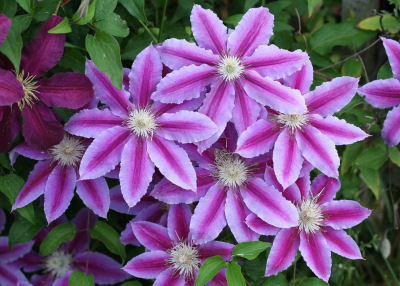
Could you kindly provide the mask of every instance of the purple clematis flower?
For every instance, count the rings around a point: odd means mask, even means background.
[[[0,47],[7,36],[9,30],[11,26],[11,21],[6,15],[2,14],[0,14]]]
[[[78,180],[78,169],[81,162],[81,158],[87,147],[87,143],[80,138],[66,134],[61,142],[51,147],[45,151],[34,149],[25,143],[18,144],[10,153],[10,159],[13,164],[19,154],[35,160],[39,160],[30,174],[26,183],[18,195],[11,210],[23,207],[36,199],[44,193],[44,209],[47,221],[50,223],[64,213],[68,207],[74,195],[74,189],[77,188],[77,193],[84,203],[97,214],[102,217],[106,218],[110,203],[109,189],[106,181],[103,177],[87,180]]]
[[[225,260],[230,259],[234,245],[225,242],[217,241],[212,241],[204,244],[200,243],[194,243],[192,240],[192,235],[189,229],[189,225],[192,213],[189,207],[185,204],[171,205],[168,215],[168,224],[167,228],[151,222],[136,222],[132,224],[132,228],[138,240],[150,251],[139,255],[130,260],[123,269],[130,274],[137,277],[149,279],[156,279],[154,285],[161,286],[192,286],[196,278],[198,270],[204,261],[209,257],[219,255]],[[213,285],[217,286],[228,285],[222,271],[221,271],[207,285]]]
[[[66,73],[58,73],[49,78],[38,79],[56,65],[63,53],[65,41],[65,34],[49,34],[48,31],[62,21],[61,17],[52,15],[42,26],[39,32],[31,42],[23,48],[21,59],[21,70],[18,74],[0,67],[0,132],[2,139],[0,143],[0,152],[6,151],[20,130],[20,113],[23,118],[22,132],[25,139],[28,144],[38,149],[45,149],[60,142],[63,137],[63,128],[56,115],[49,107],[63,107],[75,109],[83,107],[93,99],[93,91],[90,81],[82,74],[70,72]],[[0,18],[0,26],[2,21]]]
[[[121,161],[119,176],[123,197],[130,207],[134,206],[143,196],[146,192],[153,175],[156,166],[167,179],[185,189],[196,191],[196,175],[193,167],[185,151],[173,142],[173,140],[183,143],[191,143],[206,139],[213,135],[217,129],[214,123],[205,115],[195,112],[184,110],[197,108],[198,104],[193,107],[193,102],[179,105],[171,104],[151,103],[150,97],[162,75],[162,64],[158,54],[153,46],[149,46],[136,57],[129,75],[130,81],[129,90],[134,103],[129,102],[129,93],[115,89],[110,82],[107,76],[100,72],[89,60],[86,65],[86,73],[92,82],[94,86],[96,96],[111,109],[100,109],[84,110],[73,116],[66,125],[66,130],[73,134],[95,138],[83,157],[80,167],[81,179],[93,179],[101,176],[112,170]]]
[[[295,114],[280,113],[269,109],[267,120],[260,119],[239,136],[236,152],[242,156],[248,158],[254,157],[269,151],[273,147],[273,163],[276,176],[281,185],[286,188],[295,182],[299,176],[304,159],[325,174],[331,177],[338,177],[339,157],[335,145],[350,144],[363,139],[368,136],[363,130],[332,115],[348,104],[355,94],[357,89],[358,79],[350,77],[338,77],[317,87],[313,91],[309,91],[313,76],[312,63],[308,63],[298,72],[286,79],[286,84],[301,91],[304,95],[308,111],[303,113]]]
[[[394,77],[390,79],[376,80],[369,83],[358,89],[359,95],[364,95],[367,102],[376,107],[381,108],[395,107],[390,111],[388,113],[382,131],[382,136],[386,144],[393,146],[399,144],[400,140],[400,43],[393,40],[381,37],[387,55],[391,66]]]
[[[172,39],[166,40],[158,49],[164,64],[175,71],[166,76],[157,87],[157,91],[152,95],[152,99],[166,103],[178,103],[198,97],[205,86],[211,85],[211,90],[199,111],[208,116],[217,124],[218,128],[217,134],[205,141],[200,143],[199,148],[201,152],[211,146],[219,137],[228,122],[232,119],[239,134],[257,120],[261,108],[260,103],[285,113],[298,113],[305,112],[304,100],[297,91],[285,86],[274,80],[291,74],[298,70],[304,65],[308,58],[307,54],[299,50],[292,52],[267,44],[273,33],[273,16],[267,8],[256,8],[248,10],[235,29],[230,33],[219,18],[211,10],[207,10],[198,5],[194,5],[191,14],[191,20],[193,35],[199,46],[184,40]]]

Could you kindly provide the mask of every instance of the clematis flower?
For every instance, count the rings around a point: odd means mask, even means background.
[[[191,233],[189,230],[189,225],[192,213],[189,207],[185,204],[171,205],[168,215],[168,223],[167,228],[154,223],[142,221],[133,223],[132,228],[137,238],[149,251],[139,255],[130,260],[123,269],[130,274],[136,277],[148,279],[156,279],[154,285],[161,286],[169,286],[173,285],[188,286],[193,285],[200,267],[205,260],[209,257],[219,255],[225,260],[229,260],[234,246],[228,243],[219,241],[212,241],[204,244],[193,242]],[[228,285],[222,271],[221,270],[207,285]]]
[[[340,187],[340,181],[320,174],[313,181],[310,188],[309,177],[301,178],[295,184],[284,190],[282,194],[296,205],[299,218],[296,227],[278,229],[267,261],[265,276],[274,275],[288,268],[294,260],[299,249],[308,267],[320,278],[327,282],[330,276],[331,266],[331,251],[350,259],[363,259],[356,243],[343,229],[350,228],[360,223],[370,215],[371,211],[361,206],[358,202],[349,200],[333,200]],[[271,229],[269,224],[251,217],[247,221],[249,226],[255,231],[266,229]],[[279,185],[271,169],[267,168],[265,174],[265,182],[272,185]]]
[[[213,137],[199,144],[199,150],[203,151],[214,143],[223,131],[228,121],[233,120],[239,134],[257,120],[261,108],[260,103],[285,113],[298,113],[305,112],[304,100],[297,91],[285,86],[274,80],[290,75],[301,68],[308,58],[307,54],[299,50],[292,52],[281,49],[273,45],[266,45],[273,33],[273,16],[267,8],[254,8],[247,11],[235,29],[230,34],[222,22],[211,10],[204,9],[198,5],[194,5],[190,17],[193,35],[199,46],[184,40],[172,39],[166,40],[158,49],[160,53],[163,63],[174,71],[161,80],[156,92],[152,95],[152,99],[165,103],[178,103],[198,97],[205,86],[211,85],[211,90],[199,111],[212,119],[218,125],[218,131]]]
[[[185,189],[196,191],[196,175],[192,165],[185,151],[173,142],[173,139],[181,143],[191,143],[206,139],[213,135],[216,131],[216,126],[209,118],[202,114],[185,110],[193,107],[193,101],[181,105],[151,104],[150,97],[162,75],[162,64],[158,54],[154,47],[149,46],[136,57],[129,75],[130,80],[129,89],[134,103],[129,102],[129,93],[115,89],[110,82],[108,77],[99,71],[90,60],[86,64],[86,74],[93,83],[96,96],[111,109],[100,109],[84,110],[73,116],[66,125],[66,130],[73,134],[88,137],[95,137],[82,159],[79,172],[82,180],[98,178],[113,169],[121,161],[119,176],[121,184],[122,195],[129,207],[133,207],[143,196],[146,192],[153,175],[156,166],[167,179]]]
[[[394,77],[390,79],[376,80],[369,83],[358,89],[359,95],[364,95],[367,102],[376,107],[381,108],[386,108],[395,107],[390,111],[388,112],[382,131],[382,136],[386,144],[393,146],[399,144],[400,140],[400,45],[397,41],[381,37],[387,55],[391,66]]]
[[[329,177],[338,177],[339,157],[335,145],[350,144],[362,140],[368,136],[363,130],[332,115],[350,102],[357,90],[358,79],[350,77],[338,77],[317,87],[313,91],[309,91],[313,76],[312,63],[308,63],[298,72],[286,80],[286,84],[301,91],[304,95],[308,111],[303,113],[293,114],[281,113],[269,109],[268,119],[260,119],[239,136],[236,152],[242,156],[248,158],[254,157],[269,151],[273,147],[273,165],[276,176],[281,185],[286,188],[295,182],[299,176],[304,159]]]
[[[0,14],[0,47],[7,36],[9,30],[11,26],[11,21],[6,15],[2,14]]]
[[[49,107],[63,107],[75,109],[83,107],[93,99],[93,91],[90,81],[82,74],[70,72],[66,73],[58,73],[49,78],[41,78],[44,74],[56,65],[63,53],[65,38],[65,34],[49,34],[48,31],[62,21],[61,17],[52,15],[42,26],[39,32],[29,44],[24,47],[21,58],[21,72],[16,72],[0,68],[0,130],[2,137],[0,144],[0,152],[6,151],[20,130],[20,113],[23,119],[22,132],[27,143],[36,149],[46,149],[62,140],[63,136],[63,128],[56,115]]]
[[[52,146],[46,151],[34,149],[25,143],[18,144],[10,153],[10,159],[13,164],[19,154],[38,161],[30,174],[26,183],[18,195],[12,208],[14,210],[25,206],[44,194],[44,209],[47,221],[50,223],[63,214],[68,207],[74,195],[74,190],[76,186],[77,193],[87,207],[88,207],[100,216],[106,218],[109,207],[110,201],[109,189],[106,181],[103,177],[87,180],[79,179],[78,170],[81,160],[88,144],[80,138],[66,134],[61,142]]]

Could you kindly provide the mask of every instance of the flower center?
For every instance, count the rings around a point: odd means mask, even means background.
[[[31,75],[29,75],[25,76],[23,71],[19,72],[21,73],[16,73],[17,80],[20,82],[23,88],[24,93],[24,97],[17,103],[20,110],[22,110],[27,104],[30,108],[34,102],[39,100],[37,96],[35,94],[38,87],[37,83],[35,80],[35,76]]]
[[[135,134],[140,137],[151,138],[158,126],[155,115],[149,108],[140,109],[134,110],[130,112],[129,117],[127,121],[127,127]]]
[[[63,139],[59,144],[52,146],[49,150],[53,157],[54,161],[56,161],[62,166],[66,167],[71,166],[76,167],[78,163],[82,157],[86,148],[82,145],[80,140],[74,137],[69,136],[65,135]]]
[[[302,126],[308,123],[308,115],[306,114],[280,114],[276,116],[276,121],[281,124],[282,124],[288,128],[293,132],[297,129],[303,128],[302,127]]]
[[[319,230],[323,220],[323,215],[320,207],[317,202],[318,195],[317,197],[309,197],[307,200],[303,200],[300,208],[297,208],[299,216],[299,229],[300,231],[304,230],[307,234],[311,232],[312,233]]]
[[[244,71],[244,67],[241,62],[239,58],[235,56],[223,56],[221,59],[220,63],[218,65],[218,72],[222,78],[226,81],[231,81],[239,78],[243,72]]]
[[[212,175],[217,179],[220,184],[230,188],[239,187],[247,180],[249,173],[249,166],[242,160],[240,156],[225,151],[217,150],[215,152],[215,165],[213,166],[215,170]]]
[[[167,252],[172,256],[168,260],[168,262],[173,271],[177,273],[181,276],[185,276],[185,278],[189,279],[193,279],[195,274],[199,269],[200,265],[200,261],[198,251],[198,249],[190,243],[185,242],[181,242],[177,244],[171,249]]]
[[[73,259],[71,254],[68,254],[63,251],[59,250],[57,250],[45,258],[45,271],[51,273],[52,276],[58,278],[70,271],[72,262]]]

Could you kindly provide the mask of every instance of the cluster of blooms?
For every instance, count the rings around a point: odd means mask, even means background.
[[[124,244],[143,245],[147,251],[129,261],[122,271],[118,263],[100,253],[88,252],[88,235],[85,230],[48,257],[42,257],[31,249],[34,242],[22,246],[11,254],[6,250],[7,238],[0,240],[0,284],[7,285],[27,282],[20,269],[30,273],[44,267],[46,275],[33,275],[30,282],[36,285],[63,285],[73,270],[78,269],[93,274],[97,284],[117,283],[131,276],[156,280],[154,285],[192,285],[203,262],[210,256],[219,255],[226,260],[231,260],[232,244],[215,240],[227,224],[237,242],[258,240],[260,235],[275,236],[266,267],[266,277],[289,268],[299,250],[309,268],[321,279],[328,281],[331,267],[331,251],[351,259],[362,259],[361,253],[354,240],[343,230],[357,225],[372,213],[355,201],[333,199],[340,187],[338,176],[339,158],[335,145],[350,144],[368,137],[365,131],[332,115],[349,103],[357,91],[359,79],[341,76],[310,90],[313,79],[313,68],[306,53],[299,50],[292,52],[268,44],[273,28],[273,17],[266,8],[249,9],[234,30],[229,31],[213,12],[194,5],[191,15],[192,32],[197,44],[172,38],[156,46],[150,45],[137,56],[130,70],[125,69],[123,88],[118,91],[106,76],[88,59],[86,63],[86,75],[71,73],[56,74],[49,78],[40,78],[57,63],[63,53],[66,35],[46,33],[63,19],[54,15],[44,23],[35,38],[23,50],[20,73],[5,67],[0,67],[0,152],[8,150],[20,129],[19,112],[23,118],[22,132],[25,141],[8,152],[12,164],[21,155],[38,161],[12,206],[13,210],[26,206],[44,194],[44,210],[49,226],[36,237],[35,243],[40,243],[50,228],[67,220],[64,215],[76,190],[83,203],[98,216],[106,218],[109,209],[135,216],[120,236]],[[388,113],[382,136],[389,145],[399,144],[400,137],[400,44],[392,40],[383,39],[395,78],[371,82],[358,90],[369,103],[378,107],[398,106]],[[80,109],[63,127],[52,107]],[[10,19],[0,15],[0,44],[10,26]],[[208,285],[226,285],[223,269]],[[120,185],[109,190],[106,177],[119,178]],[[84,228],[81,216],[89,216],[86,208],[75,219],[76,226]],[[317,168],[321,173],[310,182],[310,171]],[[6,272],[15,276],[3,277]]]

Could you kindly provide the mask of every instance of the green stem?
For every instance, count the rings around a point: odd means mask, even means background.
[[[164,28],[165,17],[166,13],[167,3],[168,5],[168,0],[164,0],[163,11],[161,22],[160,29],[158,37],[158,42],[161,42]]]
[[[147,32],[151,37],[155,43],[158,43],[158,40],[157,39],[147,26],[144,22],[139,19],[137,19]]]

